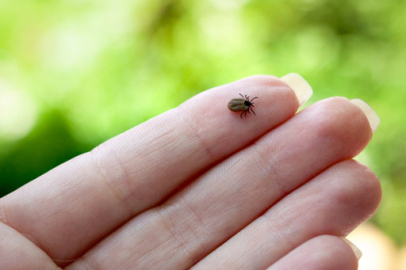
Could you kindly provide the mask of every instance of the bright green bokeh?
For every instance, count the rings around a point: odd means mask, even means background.
[[[406,1],[293,0],[283,1],[216,0],[174,1],[120,1],[30,0],[10,1],[0,0],[0,196],[5,195],[57,165],[150,118],[176,106],[190,97],[206,89],[255,74],[269,74],[280,76],[290,72],[298,72],[308,80],[315,92],[309,103],[331,96],[343,96],[363,99],[375,109],[381,118],[381,126],[360,159],[371,167],[381,179],[384,191],[382,205],[372,220],[399,243],[406,243],[406,142],[405,110],[406,100],[406,36],[403,29],[406,24]]]

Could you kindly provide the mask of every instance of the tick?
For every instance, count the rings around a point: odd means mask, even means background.
[[[241,119],[244,114],[246,116],[247,113],[250,113],[250,110],[256,115],[252,107],[254,107],[254,103],[252,101],[258,97],[255,97],[250,100],[248,95],[243,96],[241,93],[239,94],[242,98],[231,99],[228,104],[228,108],[232,111],[242,111],[241,116],[240,114]]]

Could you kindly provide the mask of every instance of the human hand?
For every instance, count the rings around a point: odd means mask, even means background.
[[[284,82],[271,76],[255,76],[206,91],[190,99],[176,108],[154,118],[61,165],[0,200],[0,261],[3,269],[56,269],[57,265],[66,269],[273,269],[357,269],[357,260],[349,245],[340,239],[373,214],[379,204],[381,193],[379,181],[370,170],[352,159],[366,146],[377,126],[376,115],[360,101],[351,102],[344,98],[330,98],[316,103],[296,114],[300,102],[306,99],[306,92],[298,99],[294,91]],[[255,101],[256,116],[250,114],[245,119],[227,109],[227,102],[240,93],[259,97]],[[290,83],[296,89],[303,89],[304,82],[294,77],[299,84]]]

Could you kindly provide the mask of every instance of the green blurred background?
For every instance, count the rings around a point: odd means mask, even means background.
[[[381,117],[381,125],[367,149],[358,158],[371,167],[382,181],[384,192],[382,204],[372,221],[400,245],[406,243],[406,167],[406,128],[404,124],[406,99],[406,37],[404,29],[406,22],[406,2],[395,0],[380,1],[360,0],[291,0],[277,1],[221,0],[167,1],[147,0],[140,1],[86,0],[24,0],[14,1],[0,0],[0,196],[4,196],[61,163],[146,120],[175,106],[203,90],[255,74],[269,74],[280,76],[295,71],[307,79],[314,89],[314,95],[309,104],[330,96],[343,96],[362,99],[369,103]]]

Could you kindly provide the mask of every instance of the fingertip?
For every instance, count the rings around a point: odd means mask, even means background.
[[[302,76],[296,73],[290,73],[280,78],[283,81],[290,86],[295,93],[299,101],[299,106],[303,105],[307,100],[309,100],[313,93],[312,87],[310,85]]]
[[[353,250],[349,244],[339,237],[330,235],[320,235],[305,242],[293,250],[267,269],[268,270],[286,270],[290,269],[313,270],[356,270],[358,267],[358,260]]]

